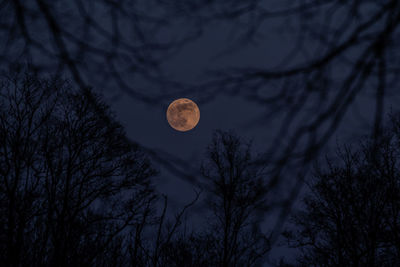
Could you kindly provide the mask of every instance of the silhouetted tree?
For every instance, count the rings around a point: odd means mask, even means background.
[[[356,149],[346,146],[338,151],[335,159],[327,159],[326,165],[319,164],[315,169],[315,175],[308,181],[309,191],[303,202],[305,208],[292,217],[295,229],[285,233],[291,245],[301,249],[301,255],[298,260],[300,266],[398,266],[400,262],[399,230],[400,224],[400,145],[399,118],[392,117],[392,125],[389,129],[385,129],[380,137],[362,142]]]
[[[125,259],[121,253],[124,239],[124,231],[140,226],[151,211],[156,197],[152,189],[150,178],[155,174],[148,160],[138,147],[128,141],[122,128],[114,119],[107,106],[96,96],[92,95],[96,102],[88,101],[87,96],[71,87],[67,82],[56,79],[38,79],[30,75],[16,75],[12,77],[3,77],[0,86],[0,214],[0,262],[8,266],[125,266]],[[135,240],[135,245],[140,245],[140,238]]]
[[[223,266],[260,266],[263,258],[270,249],[269,236],[261,231],[260,225],[268,207],[268,191],[265,185],[262,169],[253,163],[251,155],[251,146],[231,132],[216,131],[207,152],[207,160],[203,163],[201,168],[203,173],[202,186],[204,197],[201,210],[202,216],[207,218],[205,223],[196,225],[189,228],[188,232],[185,230],[180,232],[163,244],[160,251],[160,258],[161,266],[186,266],[190,267]]]
[[[205,242],[206,251],[211,255],[209,266],[255,266],[270,249],[268,236],[261,231],[260,224],[268,207],[268,191],[266,187],[265,176],[261,168],[253,164],[252,159],[250,144],[247,144],[233,133],[217,131],[214,135],[212,142],[208,148],[207,158],[202,167],[203,178],[206,195],[206,206],[210,211],[208,228],[202,238]]]

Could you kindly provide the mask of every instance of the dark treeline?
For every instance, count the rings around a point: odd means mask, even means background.
[[[335,156],[326,158],[325,163],[317,163],[313,174],[307,181],[308,191],[303,200],[302,210],[294,213],[291,219],[292,229],[285,231],[283,235],[287,238],[289,247],[300,248],[300,255],[297,266],[400,266],[400,121],[399,116],[391,116],[389,126],[381,130],[381,135],[376,138],[368,138],[353,146],[345,145],[338,148]]]
[[[128,143],[121,126],[113,120],[106,106],[98,99],[96,110],[88,102],[85,96],[75,92],[66,82],[59,80],[40,80],[28,75],[16,75],[2,80],[1,87],[0,165],[1,177],[0,193],[1,203],[0,209],[1,215],[0,237],[1,241],[1,261],[7,266],[71,266],[120,264],[122,253],[121,249],[125,240],[120,237],[128,225],[136,227],[151,214],[152,204],[155,198],[150,179],[155,173],[148,160],[138,148]],[[98,108],[104,112],[99,114]]]
[[[17,74],[2,78],[0,86],[0,262],[5,266],[247,266],[263,266],[271,249],[271,235],[260,228],[262,219],[272,206],[265,170],[254,163],[250,143],[230,132],[216,131],[208,148],[205,159],[201,167],[202,182],[196,192],[196,197],[171,218],[168,212],[168,199],[153,188],[157,172],[139,146],[131,143],[109,109],[98,96],[92,93],[90,97],[97,102],[87,101],[87,96],[62,79],[40,79],[28,74]],[[305,179],[308,186],[301,210],[293,213],[290,227],[283,234],[289,247],[298,249],[297,263],[285,263],[284,258],[278,266],[399,266],[400,253],[400,119],[392,115],[390,126],[382,129],[379,138],[367,139],[354,146],[342,146],[334,157],[327,157],[326,162],[316,162],[313,175]],[[205,221],[201,226],[185,227],[194,222],[184,220],[198,202],[202,202]]]
[[[3,266],[253,266],[259,264],[263,257],[270,249],[268,238],[259,228],[260,213],[267,209],[267,192],[260,168],[252,164],[250,145],[230,132],[216,132],[207,152],[207,158],[202,167],[203,187],[198,189],[204,192],[207,222],[204,228],[187,231],[182,230],[183,219],[191,206],[199,199],[200,193],[171,219],[167,211],[167,198],[156,192],[153,186],[156,172],[149,160],[139,147],[129,142],[121,125],[116,122],[111,112],[98,96],[91,94],[92,101],[88,101],[88,96],[70,86],[68,82],[58,79],[40,79],[28,74],[2,78],[0,88],[0,242],[0,261]]]

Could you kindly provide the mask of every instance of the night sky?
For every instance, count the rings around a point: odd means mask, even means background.
[[[357,61],[364,51],[386,28],[386,14],[366,30],[360,30],[355,44],[341,50],[347,39],[384,5],[379,1],[368,1],[364,4],[334,4],[329,1],[319,4],[312,1],[242,1],[229,1],[222,3],[199,1],[173,1],[169,4],[164,1],[129,1],[125,5],[113,0],[111,5],[89,1],[80,5],[81,1],[54,1],[28,1],[22,12],[32,11],[21,18],[20,5],[6,5],[0,9],[2,28],[0,36],[2,52],[0,60],[4,71],[16,63],[30,66],[42,75],[57,74],[68,79],[78,88],[88,86],[101,95],[125,130],[129,140],[142,146],[149,154],[159,174],[153,180],[158,191],[168,196],[171,214],[179,210],[195,196],[194,188],[199,185],[199,168],[215,130],[233,131],[239,136],[252,142],[253,154],[266,162],[288,157],[284,151],[293,144],[298,129],[305,128],[325,112],[328,118],[311,132],[299,137],[290,153],[298,153],[305,158],[310,155],[309,161],[295,159],[279,172],[280,178],[272,197],[278,202],[291,194],[300,172],[307,174],[312,163],[334,150],[338,143],[357,143],[362,137],[371,136],[377,121],[386,121],[389,111],[397,113],[399,100],[397,72],[400,65],[399,48],[399,27],[397,21],[389,39],[384,58],[388,61],[386,87],[381,105],[377,102],[378,74],[378,59],[371,71],[363,78],[365,82],[353,97],[348,96],[353,87],[347,88],[346,78],[363,73],[363,66],[359,67]],[[179,132],[170,127],[166,118],[166,111],[169,104],[177,98],[188,98],[196,102],[200,110],[200,121],[195,128],[187,132]],[[280,218],[282,208],[278,207],[265,214],[261,229],[273,229]],[[273,260],[283,256],[292,259],[295,251],[280,246],[277,241],[268,257]],[[305,70],[285,76],[284,72],[309,64],[314,66],[312,71]],[[305,189],[301,187],[290,205],[295,210]],[[86,27],[81,10],[90,11],[88,16],[96,22]],[[201,224],[201,206],[195,206],[195,223]],[[306,149],[314,141],[319,145],[314,155]],[[11,27],[14,18],[16,25],[25,25],[22,21],[33,21],[25,28]],[[348,107],[335,100],[349,97]],[[53,27],[52,19],[56,19],[61,29]],[[35,42],[27,42],[25,31]],[[343,112],[330,111],[328,107],[337,108]],[[280,100],[267,100],[281,94]],[[338,53],[325,59],[336,48]],[[9,35],[3,28],[13,29]],[[367,63],[371,53],[364,57]],[[329,137],[320,140],[327,132]],[[4,41],[8,34],[10,41]],[[323,64],[315,63],[322,59]]]
[[[217,129],[232,130],[244,137],[253,141],[255,153],[262,153],[269,148],[281,122],[283,112],[279,112],[272,117],[265,118],[272,105],[259,104],[238,93],[224,93],[223,89],[203,92],[203,88],[190,90],[210,79],[209,73],[213,71],[223,71],[230,68],[273,68],[280,65],[290,51],[296,47],[296,33],[285,31],[285,26],[290,24],[282,18],[260,26],[260,37],[255,41],[236,39],[232,27],[229,23],[217,22],[206,28],[200,37],[189,43],[170,58],[161,64],[163,73],[170,79],[178,82],[183,89],[169,85],[165,88],[167,96],[162,98],[156,103],[144,103],[122,93],[112,94],[116,89],[101,89],[106,97],[110,94],[109,101],[118,118],[126,128],[128,136],[148,148],[165,152],[179,159],[184,160],[195,169],[201,161],[207,145],[211,140],[213,131]],[[343,142],[356,140],[367,133],[373,123],[374,110],[370,108],[374,101],[372,93],[367,91],[359,96],[346,115],[331,141],[333,145],[339,140]],[[166,119],[166,111],[168,106],[173,100],[185,97],[190,98],[198,104],[201,114],[200,122],[193,130],[186,132],[178,132],[170,127]],[[185,201],[181,194],[190,195],[190,185],[166,171],[162,173],[160,180],[160,188],[179,202]],[[396,110],[397,94],[386,100],[385,110]],[[146,95],[147,85],[139,82],[134,85]],[[280,89],[269,85],[267,89],[275,92]],[[273,144],[278,150],[280,144],[286,143],[284,139],[278,144]],[[294,58],[289,63],[294,65],[299,61]],[[308,115],[305,110],[302,120],[306,120]],[[180,34],[179,28],[170,34]],[[334,75],[342,75],[340,69]],[[320,106],[327,105],[321,101]],[[304,121],[298,122],[304,125]],[[316,44],[310,43],[311,47]]]
[[[148,148],[167,153],[175,160],[184,161],[189,172],[197,171],[215,129],[232,130],[241,136],[253,142],[254,154],[261,154],[270,148],[279,150],[281,146],[287,143],[284,137],[277,143],[272,143],[282,121],[282,111],[271,117],[265,118],[271,107],[257,103],[240,95],[240,93],[227,94],[216,89],[210,93],[203,94],[201,89],[181,93],[179,89],[168,87],[167,91],[172,93],[174,97],[166,97],[156,104],[139,102],[122,94],[109,102],[126,128],[128,136]],[[285,33],[286,20],[263,24],[259,30],[263,36],[255,42],[239,41],[227,30],[231,25],[217,22],[206,28],[199,39],[189,43],[180,51],[162,64],[163,71],[169,77],[192,88],[208,79],[207,73],[232,68],[277,68],[296,45],[296,33]],[[321,155],[334,151],[339,142],[358,142],[362,136],[368,135],[373,124],[374,109],[370,109],[374,102],[374,98],[369,91],[360,95],[351,107],[333,136],[323,149]],[[193,185],[197,184],[196,173],[190,173],[188,177],[181,177],[169,171],[160,164],[161,175],[156,179],[159,190],[170,197],[172,210],[177,210],[194,197]],[[182,97],[190,98],[198,104],[201,114],[200,122],[193,130],[186,132],[178,132],[170,127],[166,119],[166,110],[171,101]],[[277,245],[269,256],[274,259],[284,256],[291,260],[296,251]],[[264,229],[272,229],[279,213],[275,211],[265,216]],[[398,94],[386,101],[385,110],[397,110]],[[297,123],[302,126],[309,116],[308,111],[303,111],[305,116]],[[287,194],[290,190],[284,186],[278,194]],[[279,90],[278,86],[269,86],[268,90],[274,91]],[[201,209],[195,206],[194,210],[201,214]],[[293,58],[290,63],[295,65],[297,60]],[[340,68],[335,75],[342,75]],[[325,100],[318,105],[325,106]],[[278,27],[284,29],[279,32]],[[314,45],[311,40],[310,47]]]

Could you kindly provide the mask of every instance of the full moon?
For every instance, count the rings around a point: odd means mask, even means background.
[[[189,99],[185,98],[181,98],[172,102],[169,106],[167,110],[167,120],[171,127],[176,130],[185,132],[190,130],[194,128],[198,124],[200,117],[200,111],[196,103]]]

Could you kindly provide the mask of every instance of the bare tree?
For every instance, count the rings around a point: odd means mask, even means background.
[[[250,145],[231,132],[216,131],[207,152],[207,159],[202,166],[203,177],[201,181],[201,187],[204,192],[204,199],[201,204],[201,216],[206,218],[206,222],[189,223],[188,230],[182,229],[172,238],[167,239],[161,247],[159,259],[162,266],[257,266],[262,263],[263,258],[270,249],[269,236],[260,230],[260,226],[263,216],[269,207],[268,193],[261,168],[253,163]]]
[[[130,226],[139,225],[143,217],[152,209],[155,196],[150,179],[155,173],[146,157],[137,146],[130,143],[126,138],[122,128],[113,118],[106,105],[93,95],[96,100],[96,108],[80,91],[75,91],[66,82],[56,79],[44,80],[28,75],[19,75],[15,77],[3,78],[1,86],[0,130],[1,144],[0,154],[1,176],[0,190],[1,206],[1,260],[7,266],[57,266],[118,265],[119,260],[124,265],[123,258],[118,247],[122,245],[123,233]],[[97,112],[100,107],[104,113]]]
[[[232,133],[217,131],[214,135],[213,140],[207,151],[207,159],[202,168],[203,178],[207,201],[206,206],[210,209],[209,228],[206,232],[205,240],[212,240],[208,252],[215,257],[216,262],[210,262],[210,265],[219,266],[254,266],[270,249],[268,236],[260,231],[259,227],[263,217],[261,216],[268,208],[267,190],[264,175],[261,168],[253,165],[250,146]]]
[[[339,149],[335,159],[327,160],[326,166],[317,165],[315,174],[308,184],[310,191],[304,199],[304,209],[293,216],[294,230],[285,232],[290,244],[301,249],[301,254],[298,261],[301,266],[398,266],[400,257],[399,250],[400,203],[399,199],[400,189],[399,169],[400,149],[398,130],[399,120],[394,118],[393,125],[390,130],[386,129],[380,137],[365,141],[355,149],[348,147]]]

